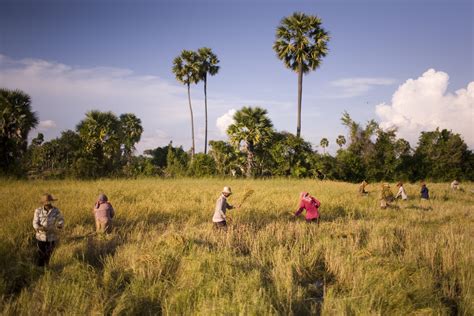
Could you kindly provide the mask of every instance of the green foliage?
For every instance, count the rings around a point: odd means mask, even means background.
[[[176,148],[172,147],[170,142],[170,145],[168,146],[167,161],[167,166],[165,170],[165,174],[169,177],[184,176],[187,174],[187,169],[190,159],[188,154],[180,147]]]
[[[429,132],[422,132],[419,141],[417,149],[415,151],[415,158],[419,172],[418,177],[421,179],[426,178],[444,181],[455,179],[474,179],[473,166],[473,153],[467,149],[467,146],[459,134],[455,134],[445,129],[441,130],[437,129],[435,131]]]
[[[216,174],[216,164],[211,155],[200,153],[195,155],[189,166],[188,173],[190,176],[197,177],[202,177],[211,176]]]
[[[322,22],[319,17],[296,12],[293,15],[283,18],[277,28],[276,35],[276,39],[273,48],[277,54],[278,58],[282,60],[286,67],[296,72],[300,72],[300,66],[303,73],[306,73],[319,67],[321,63],[322,58],[326,56],[328,51],[327,44],[330,38],[328,32],[322,28]]]
[[[228,127],[227,132],[231,142],[236,148],[240,148],[242,143],[244,148],[243,149],[247,154],[247,162],[246,177],[253,177],[254,161],[255,151],[270,144],[274,130],[271,120],[268,118],[266,110],[258,107],[244,107],[233,115],[234,123]]]
[[[31,110],[31,99],[27,94],[19,90],[11,90],[0,88],[0,174],[11,175],[17,175],[21,174],[21,161],[27,150],[27,141],[29,132],[38,124],[38,119],[36,113]]]

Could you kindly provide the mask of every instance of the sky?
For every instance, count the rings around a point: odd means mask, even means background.
[[[383,128],[398,127],[398,136],[409,140],[414,148],[421,131],[433,130],[438,126],[461,134],[470,148],[474,149],[474,5],[472,1],[456,0],[409,0],[241,1],[222,0],[126,1],[87,0],[81,1],[52,1],[0,0],[0,88],[22,89],[31,96],[33,110],[39,115],[40,125],[29,136],[41,132],[49,139],[59,136],[61,131],[74,128],[89,110],[111,111],[117,114],[134,113],[141,119],[144,131],[136,152],[172,143],[190,149],[191,133],[186,87],[177,82],[171,70],[173,60],[184,49],[196,50],[201,47],[210,47],[218,56],[221,68],[218,74],[208,80],[209,140],[226,139],[225,129],[232,121],[233,113],[244,106],[259,106],[267,109],[276,130],[296,132],[297,112],[297,74],[285,68],[272,49],[276,28],[283,17],[297,11],[321,17],[323,27],[330,33],[329,52],[318,69],[306,75],[303,80],[302,136],[317,148],[322,137],[329,138],[330,152],[337,150],[335,140],[339,134],[348,135],[340,119],[345,110],[359,123],[375,118]],[[191,97],[195,116],[196,150],[201,153],[204,148],[204,97],[202,84],[191,86]]]

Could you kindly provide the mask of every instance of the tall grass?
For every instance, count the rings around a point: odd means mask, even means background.
[[[303,180],[181,180],[105,180],[89,182],[66,181],[30,182],[4,181],[0,188],[0,269],[0,309],[4,315],[97,314],[117,315],[134,314],[154,315],[275,314],[309,314],[380,315],[385,314],[474,315],[473,275],[474,197],[471,192],[451,192],[446,184],[429,184],[432,200],[423,205],[418,199],[419,186],[407,185],[406,189],[412,199],[385,210],[379,208],[377,187],[366,197],[357,195],[357,185],[344,183]],[[48,269],[39,268],[34,265],[32,218],[40,195],[47,191],[60,199],[56,204],[65,217],[66,224]],[[229,212],[234,222],[227,233],[214,230],[211,221],[215,202],[223,185],[230,185],[234,193],[228,202],[238,204],[248,190],[256,190],[239,210]],[[106,192],[116,211],[114,232],[106,238],[92,235],[94,224],[91,209],[99,192]],[[295,211],[300,191],[308,191],[322,201],[320,225],[306,224],[302,218],[294,219],[288,212]]]

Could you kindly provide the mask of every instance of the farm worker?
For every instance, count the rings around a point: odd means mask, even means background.
[[[460,184],[458,180],[457,182],[456,178],[451,184],[450,186],[452,190],[459,190],[460,188]]]
[[[226,213],[228,209],[233,209],[234,207],[227,202],[227,198],[232,194],[231,188],[226,186],[227,187],[224,187],[220,196],[217,200],[216,202],[214,214],[212,220],[214,224],[215,227],[219,229],[224,229],[222,230],[227,231]]]
[[[429,191],[425,183],[423,181],[421,185],[421,189],[420,193],[421,195],[421,199],[425,200],[429,200]]]
[[[368,184],[365,180],[360,184],[359,189],[359,194],[363,195],[368,194],[368,193],[369,192],[365,191],[365,188]]]
[[[318,210],[321,204],[317,199],[313,197],[307,192],[301,192],[300,195],[299,205],[298,209],[295,213],[294,215],[295,217],[300,215],[304,209],[306,212],[305,218],[307,222],[312,222],[317,221],[319,224],[319,214]]]
[[[403,186],[403,183],[398,181],[397,186],[399,189],[397,195],[396,194],[395,199],[400,198],[403,200],[407,200],[408,198],[408,197]]]
[[[58,236],[56,234],[56,229],[61,229],[64,225],[64,219],[58,208],[57,208],[52,205],[52,201],[56,201],[51,194],[45,193],[41,198],[41,202],[42,206],[36,209],[34,213],[33,226],[36,232],[36,240],[38,252],[38,259],[37,264],[40,266],[44,266],[48,264],[51,256],[58,240]]]
[[[387,208],[394,199],[393,193],[392,192],[388,183],[384,183],[383,185],[382,183],[382,189],[380,198],[381,202],[380,207],[383,209]]]
[[[103,233],[110,233],[112,228],[112,219],[115,214],[115,212],[112,206],[108,201],[108,197],[104,194],[100,194],[96,203],[94,206],[93,212],[95,216],[96,228],[96,232]]]

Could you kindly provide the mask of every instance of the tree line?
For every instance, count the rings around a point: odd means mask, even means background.
[[[243,107],[233,115],[234,122],[227,129],[228,141],[210,140],[210,152],[193,154],[192,149],[186,150],[181,147],[174,147],[172,141],[166,146],[145,150],[142,155],[134,155],[135,146],[140,140],[143,130],[140,119],[130,112],[118,116],[111,112],[89,111],[73,130],[63,131],[60,136],[47,142],[40,132],[28,145],[28,134],[38,123],[37,115],[31,109],[31,98],[23,91],[0,89],[0,150],[1,154],[0,175],[35,178],[70,178],[87,179],[105,177],[133,177],[148,176],[171,177],[189,176],[194,177],[229,176],[254,178],[275,177],[316,178],[358,182],[363,180],[374,181],[413,181],[428,179],[433,181],[474,180],[474,156],[460,135],[444,129],[424,132],[420,134],[417,147],[413,148],[408,141],[397,137],[395,129],[383,129],[373,120],[363,124],[354,121],[346,111],[340,121],[347,129],[347,136],[339,135],[334,141],[340,147],[334,155],[325,152],[331,141],[324,137],[320,143],[322,154],[309,142],[291,133],[275,130],[266,110],[259,107]]]

